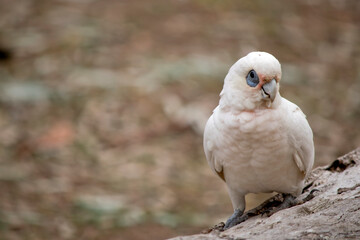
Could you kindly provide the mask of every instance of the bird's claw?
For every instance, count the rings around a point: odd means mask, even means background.
[[[308,195],[303,199],[300,201],[300,204],[302,204],[308,201],[309,201],[315,197],[314,193],[320,190],[316,189],[312,189]]]

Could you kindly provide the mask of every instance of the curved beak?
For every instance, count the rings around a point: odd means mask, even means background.
[[[272,103],[274,101],[277,91],[277,86],[276,81],[277,80],[273,79],[271,81],[265,84],[261,87],[261,91],[263,99],[270,99]]]

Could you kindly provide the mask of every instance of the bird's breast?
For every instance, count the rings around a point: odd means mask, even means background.
[[[282,189],[274,189],[287,179],[288,175],[292,175],[296,174],[296,168],[291,158],[292,150],[288,142],[283,120],[277,110],[270,109],[257,112],[242,112],[238,114],[228,113],[223,113],[216,116],[218,129],[221,133],[220,145],[216,153],[217,157],[222,160],[227,184],[234,185],[234,187],[242,189],[246,192],[280,191]]]

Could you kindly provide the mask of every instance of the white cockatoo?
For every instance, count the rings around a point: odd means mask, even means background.
[[[278,60],[271,54],[264,52],[252,52],[238,60],[230,69],[224,81],[223,89],[220,94],[219,104],[214,110],[207,122],[204,133],[204,148],[207,160],[212,170],[216,173],[225,181],[234,210],[234,214],[229,218],[225,225],[225,229],[236,225],[245,208],[245,195],[249,193],[272,192],[286,193],[293,197],[299,195],[302,191],[305,179],[313,167],[314,159],[314,151],[313,134],[305,116],[298,106],[279,95],[279,83],[281,79],[281,66]]]

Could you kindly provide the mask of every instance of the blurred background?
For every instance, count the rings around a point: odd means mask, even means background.
[[[202,145],[202,135],[205,122],[218,102],[224,78],[230,66],[238,59],[251,51],[260,50],[272,53],[282,64],[283,73],[281,94],[301,107],[314,130],[317,165],[325,164],[360,145],[360,2],[355,0],[310,0],[306,1],[224,0],[131,1],[125,0],[0,0],[0,239],[24,239],[162,239],[176,235],[197,233],[207,227],[224,220],[233,212],[224,183],[211,172],[206,162]],[[249,206],[256,204],[255,197],[250,197]]]

